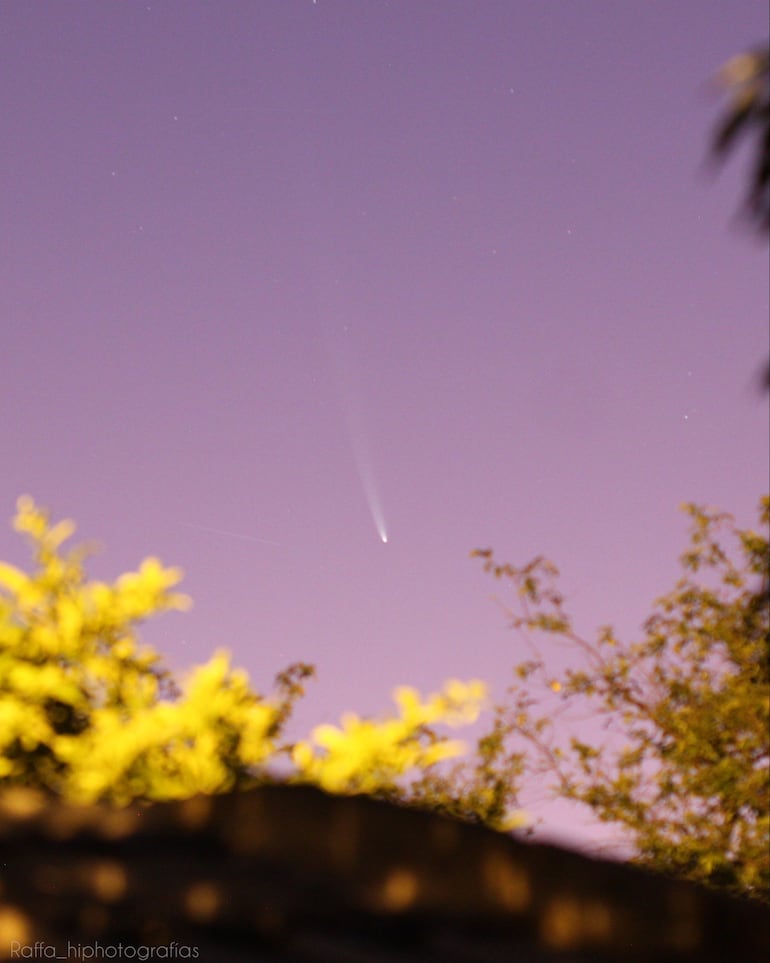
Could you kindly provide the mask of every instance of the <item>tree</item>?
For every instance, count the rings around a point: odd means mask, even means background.
[[[611,627],[603,627],[592,641],[576,631],[557,586],[558,569],[541,557],[520,568],[496,562],[490,549],[475,552],[490,573],[513,584],[517,600],[510,622],[529,643],[533,657],[517,666],[507,700],[496,708],[493,729],[480,742],[480,758],[493,747],[487,766],[468,776],[478,784],[482,769],[486,785],[495,785],[514,772],[518,782],[507,789],[516,800],[521,783],[545,776],[554,796],[588,807],[599,820],[622,827],[634,850],[634,861],[670,875],[698,881],[766,900],[770,899],[770,669],[769,616],[770,556],[767,535],[770,499],[760,503],[760,532],[737,529],[730,516],[687,505],[692,524],[690,547],[681,558],[684,574],[670,593],[659,600],[639,641],[622,642]],[[554,670],[549,655],[554,642],[563,644],[575,659],[568,669]],[[602,735],[579,720],[603,720]]]
[[[716,129],[712,143],[712,155],[721,162],[733,151],[741,138],[753,135],[753,164],[749,178],[745,201],[746,212],[761,232],[766,233],[770,228],[770,57],[766,47],[744,53],[731,59],[719,72],[719,81],[728,94],[729,105]]]
[[[764,47],[733,57],[721,70],[718,78],[729,99],[729,105],[715,131],[712,141],[712,157],[722,163],[742,139],[753,135],[753,160],[744,201],[744,211],[760,233],[766,235],[770,229],[770,52]],[[764,390],[770,390],[770,362],[762,372],[761,379]]]
[[[289,781],[312,782],[338,793],[364,792],[389,798],[405,798],[408,780],[463,752],[464,745],[436,731],[435,726],[458,726],[477,719],[486,691],[480,682],[449,681],[442,691],[424,699],[414,690],[403,686],[394,692],[398,712],[377,721],[346,714],[340,727],[318,726],[308,739],[293,745],[284,733],[293,708],[314,668],[301,662],[279,674],[271,697],[252,691],[246,672],[231,668],[229,655],[222,650],[180,682],[165,668],[158,653],[139,641],[138,626],[143,619],[171,610],[189,608],[190,600],[175,590],[182,573],[150,558],[112,584],[86,580],[83,549],[61,550],[75,528],[68,520],[51,526],[48,514],[26,496],[19,500],[14,527],[31,541],[35,566],[30,574],[0,561],[0,788],[30,787],[75,803],[103,800],[122,805],[138,800],[163,800],[238,789],[274,779],[274,764],[281,758],[290,760]]]

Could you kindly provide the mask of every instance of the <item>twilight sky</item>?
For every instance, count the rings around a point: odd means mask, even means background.
[[[183,568],[194,609],[147,626],[145,634],[181,670],[225,646],[261,689],[292,660],[316,662],[320,674],[298,714],[299,731],[351,709],[372,714],[388,708],[391,688],[404,681],[433,692],[448,676],[485,678],[499,696],[523,650],[491,595],[503,591],[468,553],[492,545],[500,559],[522,564],[542,552],[558,563],[577,623],[586,632],[610,620],[631,635],[675,577],[687,527],[677,508],[685,499],[718,505],[748,524],[767,481],[767,406],[753,380],[767,352],[767,248],[735,223],[747,159],[738,155],[716,179],[703,163],[719,103],[707,81],[727,58],[766,37],[766,6],[751,0],[226,0],[4,0],[0,7],[0,405],[0,515],[11,518],[17,496],[27,492],[104,546],[91,571],[112,578],[152,553]],[[26,563],[22,542],[2,524],[0,558]],[[576,832],[564,816],[551,829]]]

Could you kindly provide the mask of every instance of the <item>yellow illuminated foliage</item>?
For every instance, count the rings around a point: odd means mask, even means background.
[[[310,739],[291,747],[282,740],[283,729],[313,667],[299,663],[277,677],[277,695],[268,700],[252,690],[246,672],[232,669],[226,652],[218,652],[179,684],[163,666],[159,654],[139,641],[137,626],[150,615],[189,608],[190,600],[176,591],[182,573],[151,558],[110,584],[85,579],[83,550],[62,551],[62,545],[75,531],[70,520],[51,525],[47,513],[26,496],[19,499],[13,527],[31,542],[36,566],[30,575],[7,563],[0,563],[0,785],[36,786],[73,802],[163,800],[226,791],[267,779],[270,763],[285,755],[294,761],[290,780],[316,783],[329,791],[405,794],[399,779],[415,771],[424,772],[462,751],[462,744],[435,733],[433,725],[462,725],[476,720],[485,693],[482,683],[450,681],[442,692],[424,701],[413,688],[396,689],[397,717],[376,722],[345,715],[341,729],[319,725]]]
[[[393,694],[401,716],[380,722],[362,719],[351,713],[343,715],[341,728],[323,724],[314,730],[310,741],[298,743],[294,748],[293,759],[300,776],[317,783],[330,792],[396,793],[398,778],[412,771],[429,769],[438,763],[465,753],[465,746],[461,742],[438,739],[429,727],[439,722],[459,726],[477,720],[486,693],[485,686],[477,680],[467,684],[452,679],[442,691],[423,702],[415,689],[400,686]]]

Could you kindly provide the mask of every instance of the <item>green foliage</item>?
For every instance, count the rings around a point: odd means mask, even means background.
[[[36,788],[74,802],[160,800],[227,791],[270,779],[271,766],[283,756],[291,762],[290,780],[314,782],[335,793],[364,792],[405,799],[408,780],[463,752],[464,746],[434,731],[434,725],[461,725],[476,719],[486,692],[481,683],[449,681],[442,692],[424,699],[413,689],[401,688],[394,693],[399,712],[378,722],[345,715],[341,727],[318,726],[308,739],[294,746],[285,740],[285,726],[313,668],[300,662],[277,675],[275,692],[268,698],[251,689],[246,672],[231,668],[228,653],[220,652],[178,682],[164,666],[158,653],[138,640],[139,622],[164,611],[188,608],[190,599],[174,591],[182,574],[151,557],[111,585],[85,579],[83,550],[60,550],[75,528],[69,521],[50,526],[47,514],[27,498],[21,498],[14,527],[31,541],[36,566],[31,574],[0,562],[0,787],[21,786]]]
[[[770,772],[769,598],[768,498],[760,502],[760,532],[737,530],[730,516],[687,505],[692,525],[690,547],[682,557],[683,575],[671,593],[659,600],[640,641],[623,643],[608,626],[591,642],[576,632],[556,586],[557,569],[541,557],[522,568],[496,563],[490,550],[477,551],[489,573],[513,583],[518,601],[510,621],[527,640],[534,657],[517,666],[507,701],[495,710],[494,738],[501,733],[518,749],[504,757],[524,763],[516,775],[546,777],[555,796],[587,806],[600,820],[621,826],[634,846],[635,860],[656,870],[765,899],[770,898]],[[572,653],[573,665],[553,671],[539,641],[544,634]],[[581,720],[594,720],[589,737]],[[604,722],[597,736],[596,721]]]

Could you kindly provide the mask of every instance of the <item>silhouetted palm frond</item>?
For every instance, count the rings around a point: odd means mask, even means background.
[[[759,48],[732,58],[719,72],[718,80],[729,96],[728,108],[716,129],[712,142],[712,155],[721,162],[731,153],[742,137],[752,137],[754,157],[745,202],[746,212],[761,232],[770,231],[770,56],[767,48]]]

